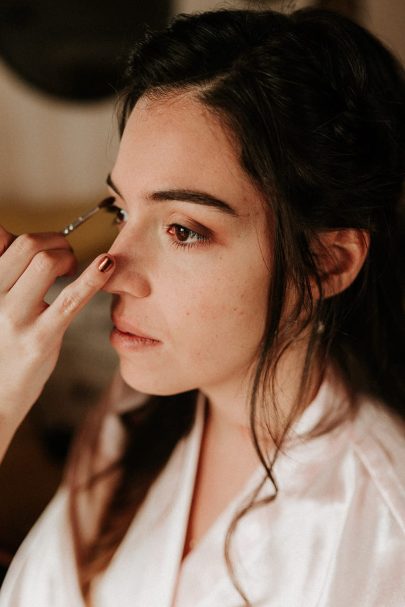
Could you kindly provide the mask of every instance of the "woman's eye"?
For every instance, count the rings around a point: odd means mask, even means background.
[[[115,206],[114,210],[115,212],[115,216],[114,223],[119,225],[125,223],[128,219],[128,212],[123,209],[119,207]]]
[[[167,233],[172,237],[172,241],[173,245],[181,247],[190,247],[208,243],[210,239],[207,235],[204,235],[179,224],[172,224],[167,227]]]
[[[209,243],[211,239],[209,235],[198,232],[179,224],[171,224],[166,226],[167,233],[170,235],[172,244],[179,247],[183,247],[183,248],[196,246]],[[120,226],[124,225],[129,220],[129,213],[124,209],[115,205],[109,208],[115,213],[114,224]]]

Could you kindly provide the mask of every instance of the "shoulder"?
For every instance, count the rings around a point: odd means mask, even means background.
[[[351,442],[354,456],[371,484],[375,487],[378,496],[395,520],[405,536],[405,422],[398,416],[381,403],[367,398],[363,398],[357,415],[353,423],[351,435]]]

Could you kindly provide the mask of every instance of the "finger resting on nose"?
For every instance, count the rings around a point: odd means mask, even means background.
[[[58,296],[55,300],[42,314],[41,321],[47,323],[63,331],[67,328],[72,321],[82,309],[91,299],[106,283],[114,270],[114,261],[112,256],[101,255],[92,262],[77,279],[65,288]],[[105,259],[109,259],[111,263],[107,263]]]
[[[68,251],[72,250],[70,244],[63,236],[56,233],[38,233],[34,234],[24,234],[15,238],[0,257],[0,293],[4,293],[11,289],[28,267],[35,256],[41,251],[48,251],[54,249],[62,249]]]
[[[54,249],[50,250],[41,251],[35,255],[26,269],[10,290],[4,297],[8,305],[12,305],[16,314],[27,319],[38,314],[38,310],[43,310],[43,300],[46,294],[57,278],[73,271],[76,266],[76,260],[70,252],[64,249]]]

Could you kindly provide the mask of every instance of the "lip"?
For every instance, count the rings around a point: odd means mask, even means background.
[[[136,327],[131,324],[124,319],[113,315],[112,320],[115,330],[121,334],[125,335],[129,337],[136,338],[143,340],[147,340],[151,342],[157,343],[161,343],[160,341],[149,335],[141,331]]]

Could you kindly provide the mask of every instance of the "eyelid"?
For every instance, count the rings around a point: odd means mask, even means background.
[[[209,228],[198,221],[194,218],[178,211],[174,211],[171,215],[167,223],[180,225],[190,230],[190,231],[194,231],[208,237],[213,237],[213,231]]]

